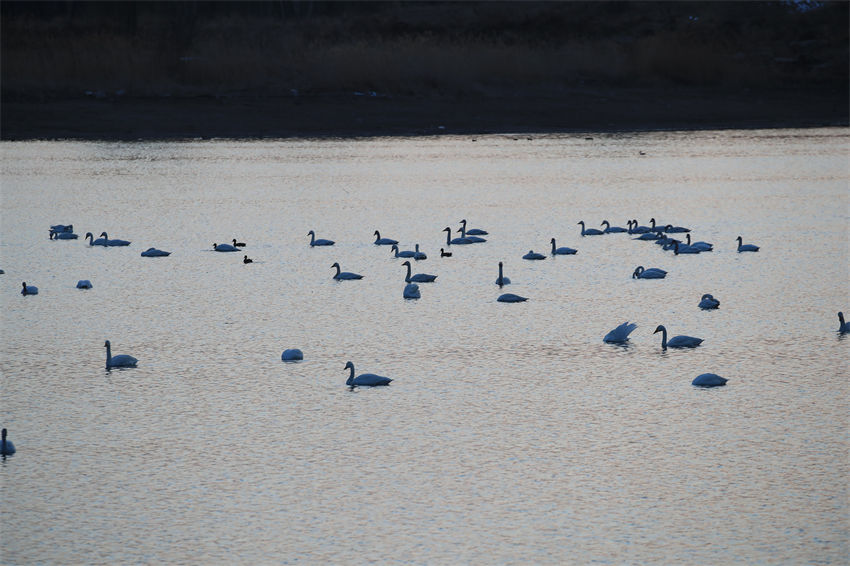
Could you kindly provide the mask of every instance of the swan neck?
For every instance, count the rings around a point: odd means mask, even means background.
[[[346,382],[346,385],[352,385],[353,383],[354,378],[355,374],[355,370],[353,365],[352,363],[349,367],[350,373],[349,377]]]
[[[662,328],[662,349],[666,349],[667,347],[667,333],[666,328]]]

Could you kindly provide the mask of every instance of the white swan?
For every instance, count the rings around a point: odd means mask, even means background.
[[[508,284],[511,284],[511,280],[508,278],[503,276],[503,262],[500,261],[498,264],[499,272],[497,279],[495,283],[501,287]]]
[[[415,256],[415,252],[408,250],[403,251],[399,251],[398,245],[393,243],[391,250],[394,254],[394,258],[411,258]]]
[[[573,255],[577,253],[577,250],[567,247],[562,247],[556,248],[556,242],[555,238],[551,238],[550,242],[552,247],[551,252],[552,255]]]
[[[106,232],[102,232],[101,237],[105,238],[106,244],[104,245],[111,247],[124,246],[128,246],[132,242],[128,241],[119,239],[109,239]]]
[[[448,246],[453,245],[451,244],[458,245],[465,245],[474,243],[468,238],[457,238],[451,239],[451,228],[447,227],[443,231],[447,232],[446,240]]]
[[[607,220],[603,220],[601,224],[603,226],[605,226],[604,233],[622,233],[629,231],[625,228],[615,226],[611,226]]]
[[[728,380],[717,375],[712,373],[706,373],[698,376],[692,381],[692,385],[696,386],[707,387],[722,386],[726,384]]]
[[[605,233],[600,230],[593,228],[586,229],[584,221],[580,221],[576,224],[581,225],[581,236],[599,235],[603,235]]]
[[[0,440],[0,455],[5,456],[13,455],[17,451],[14,445],[11,441],[7,439],[7,429],[3,428],[2,431],[2,440]]]
[[[79,280],[76,285],[77,290],[78,289],[91,289],[92,285],[90,281],[88,280]]]
[[[479,236],[488,235],[488,232],[484,230],[475,228],[466,229],[467,219],[463,219],[459,222],[462,226],[463,233],[467,235],[473,235],[473,236],[477,235]]]
[[[230,244],[221,244],[213,243],[213,249],[218,252],[235,252],[240,251],[238,248]]]
[[[409,261],[405,261],[401,264],[407,267],[407,274],[404,280],[408,283],[423,283],[434,282],[437,277],[437,275],[426,274],[422,273],[411,275],[411,265]]]
[[[310,230],[307,235],[311,236],[310,246],[330,246],[335,244],[335,242],[331,240],[327,239],[316,239],[314,230]]]
[[[282,352],[281,359],[283,361],[298,361],[303,360],[303,353],[300,349],[294,348],[296,349],[287,349]]]
[[[28,285],[23,281],[22,286],[21,294],[25,296],[30,295],[38,295],[38,289],[36,286]]]
[[[105,238],[99,238],[95,240],[91,232],[86,232],[85,238],[89,239],[89,246],[108,246]]]
[[[665,325],[658,325],[654,333],[662,332],[662,349],[673,348],[691,348],[699,346],[703,341],[703,339],[689,336],[679,335],[675,336],[668,341],[667,336],[667,331]]]
[[[527,301],[528,299],[525,297],[510,293],[500,295],[497,299],[497,301],[500,302],[514,303]]]
[[[638,266],[633,273],[632,278],[649,279],[662,279],[666,277],[667,272],[661,269],[657,268],[644,269],[644,266]]]
[[[691,242],[691,237],[689,233],[686,236],[686,245],[700,249],[700,251],[713,251],[713,244],[703,241]]]
[[[165,257],[169,256],[171,252],[168,252],[151,247],[146,250],[140,253],[141,257]]]
[[[742,237],[738,235],[737,239],[738,243],[737,250],[739,252],[755,252],[759,251],[759,246],[751,244],[742,244]]]
[[[404,287],[403,294],[404,299],[417,299],[421,298],[421,295],[418,284],[414,283],[409,283]]]
[[[387,245],[398,244],[398,241],[393,239],[387,238],[381,238],[379,231],[375,229],[374,235],[376,236],[375,245]]]
[[[720,302],[716,299],[710,294],[703,294],[700,301],[698,307],[704,310],[718,309]]]
[[[479,236],[473,235],[468,235],[465,228],[465,224],[461,226],[459,231],[461,234],[461,238],[467,239],[472,243],[479,243],[486,242],[486,239]]]
[[[115,368],[135,368],[138,360],[133,356],[122,354],[114,356],[111,355],[111,345],[109,340],[105,340],[106,356],[106,369]]]
[[[414,256],[414,260],[423,260],[427,259],[427,254],[424,253],[419,250],[419,246],[418,242],[415,246]]]
[[[523,259],[530,260],[542,260],[547,259],[545,255],[538,253],[532,251],[534,250],[529,250],[529,252],[523,256]]]
[[[846,323],[844,317],[843,312],[839,311],[838,314],[839,321],[840,323],[838,331],[840,333],[845,333],[850,332],[850,324]]]
[[[629,334],[638,326],[633,323],[626,322],[607,333],[603,339],[603,342],[617,344],[625,344],[629,339]]]
[[[388,386],[393,379],[369,373],[359,375],[355,377],[355,369],[354,364],[349,360],[345,365],[345,369],[350,369],[350,375],[345,385],[352,387],[359,386]]]
[[[336,262],[330,266],[336,268],[336,273],[333,277],[333,279],[338,280],[353,280],[362,279],[363,276],[359,274],[350,272],[341,272],[339,264]]]

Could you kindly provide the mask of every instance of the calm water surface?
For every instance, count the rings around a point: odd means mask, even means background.
[[[843,129],[613,135],[499,136],[333,141],[200,141],[181,143],[3,143],[0,264],[2,420],[19,452],[0,462],[3,563],[514,563],[847,563],[850,552],[847,356],[850,337],[837,335],[837,310],[850,313],[848,207],[850,135]],[[581,238],[577,224],[651,219],[691,227],[695,238],[715,243],[713,253],[679,257],[623,234]],[[413,268],[440,276],[415,302],[402,299],[404,261],[372,243],[375,229],[411,250],[417,242],[430,257]],[[47,228],[57,223],[133,241],[128,248],[90,247],[82,241],[49,241]],[[490,232],[487,243],[452,247],[453,258],[439,258],[446,225],[456,229],[461,219]],[[359,370],[393,377],[391,387],[348,391],[343,365],[350,359]],[[696,350],[662,352],[657,326],[706,339]],[[137,369],[105,371],[103,340],[140,360]],[[638,324],[627,349],[601,343],[604,334],[627,319]],[[579,254],[531,263],[520,258],[530,249],[547,253],[551,237]],[[210,248],[233,238],[245,241],[253,264]],[[706,371],[729,378],[727,387],[700,390],[690,381]],[[665,281],[631,280],[636,265],[669,270]],[[333,263],[366,276],[359,282],[333,282]],[[292,346],[305,351],[303,363],[283,364],[279,354]],[[308,247],[310,229],[338,244],[329,248]],[[494,283],[499,260],[514,284],[501,291]],[[696,308],[703,292],[722,301],[716,312]],[[525,304],[496,303],[504,290],[530,297]],[[173,252],[167,259],[138,256],[151,245]],[[735,239],[739,235],[762,251],[738,255]],[[21,281],[40,287],[39,296],[21,297]],[[75,290],[78,279],[91,279],[93,290]]]

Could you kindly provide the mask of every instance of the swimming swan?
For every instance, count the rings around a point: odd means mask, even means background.
[[[310,246],[330,246],[335,244],[335,242],[331,240],[327,239],[316,239],[314,230],[310,230],[307,235],[311,236]]]
[[[244,255],[243,260],[243,264],[248,264],[253,263],[253,260],[246,255]]]
[[[300,349],[294,348],[296,349],[287,349],[282,352],[281,359],[283,361],[298,361],[303,360],[303,353]]]
[[[218,252],[235,252],[240,250],[236,247],[229,244],[220,244],[214,243],[213,246],[214,250]]]
[[[107,246],[106,240],[103,238],[99,238],[95,240],[91,232],[86,232],[85,238],[89,239],[89,246]]]
[[[691,348],[699,346],[703,341],[703,339],[689,336],[679,335],[675,336],[668,341],[666,328],[662,325],[658,325],[654,333],[662,332],[662,349],[673,348]]]
[[[611,226],[607,220],[603,220],[601,224],[603,226],[605,226],[604,233],[622,233],[629,231],[625,228],[615,226]]]
[[[467,239],[472,243],[479,243],[486,242],[486,239],[479,236],[473,235],[468,235],[465,228],[465,224],[458,230],[461,234],[461,238]]]
[[[452,257],[452,252],[447,252],[442,248],[440,249],[441,253],[441,257]]]
[[[649,279],[662,279],[666,277],[667,272],[661,269],[657,268],[644,269],[644,266],[638,266],[633,273],[632,278]]]
[[[414,256],[414,260],[423,260],[427,259],[427,255],[419,250],[419,245],[418,242],[415,246]]]
[[[701,300],[698,307],[704,310],[718,309],[720,302],[716,299],[710,294],[705,294],[701,296]]]
[[[53,230],[50,230],[49,236],[51,240],[65,240],[78,239],[78,235],[74,233],[69,231],[65,231],[57,232]]]
[[[742,244],[742,236],[737,236],[738,245],[737,250],[739,253],[748,251],[755,252],[759,251],[759,246],[754,245],[750,244]]]
[[[511,280],[508,278],[503,276],[503,262],[499,262],[498,266],[499,270],[499,274],[495,283],[500,286],[500,287],[511,283]]]
[[[5,456],[13,455],[16,451],[14,444],[11,441],[7,439],[7,429],[3,428],[2,431],[2,440],[0,440],[0,455]]]
[[[640,226],[637,220],[635,219],[628,222],[629,227],[628,234],[642,234],[650,232],[650,228],[646,226]]]
[[[402,258],[411,258],[415,256],[415,252],[408,250],[403,251],[399,251],[398,244],[393,244],[390,251],[394,252],[394,257],[397,258],[401,257]]]
[[[463,233],[467,235],[471,235],[475,236],[476,235],[480,236],[484,235],[488,235],[487,231],[475,228],[466,229],[467,219],[463,219],[459,222],[462,226]]]
[[[701,250],[691,246],[682,245],[677,241],[673,242],[674,255],[687,254],[696,254],[701,253]]]
[[[528,299],[525,297],[510,293],[506,293],[499,296],[497,299],[498,302],[514,303],[527,301]]]
[[[356,386],[388,386],[393,379],[369,373],[359,375],[355,378],[355,369],[354,364],[349,360],[345,365],[345,369],[350,369],[350,375],[346,383],[346,385],[352,388]]]
[[[23,281],[22,286],[21,294],[25,296],[30,295],[38,295],[38,288],[35,286],[28,285]]]
[[[336,262],[330,266],[336,268],[336,273],[333,277],[333,279],[338,280],[353,280],[362,279],[363,276],[359,274],[350,272],[341,272],[339,264]]]
[[[617,344],[625,344],[629,339],[629,334],[638,326],[635,324],[626,322],[607,333],[603,339],[603,342]]]
[[[171,252],[160,250],[152,247],[140,253],[141,257],[165,257],[169,256]]]
[[[523,259],[530,260],[542,260],[547,259],[545,255],[538,253],[532,251],[534,250],[530,250],[528,253],[523,256]]]
[[[551,252],[552,255],[573,255],[577,253],[577,250],[568,247],[564,247],[556,248],[556,242],[555,238],[551,238],[550,242],[552,247]]]
[[[88,280],[79,280],[76,285],[77,290],[78,289],[91,289],[92,285],[90,281]]]
[[[580,221],[576,224],[581,225],[581,236],[599,235],[603,235],[605,233],[600,230],[593,228],[585,229],[585,225],[584,221]]]
[[[840,324],[838,331],[840,333],[845,333],[850,332],[850,324],[845,322],[843,312],[838,311],[838,316]]]
[[[135,368],[138,360],[134,357],[124,354],[113,356],[111,354],[111,345],[109,340],[105,340],[106,356],[106,369],[115,368]]]
[[[407,274],[404,280],[408,283],[423,283],[434,282],[438,275],[425,274],[423,273],[411,275],[411,265],[409,261],[405,261],[401,264],[407,267]]]
[[[703,241],[691,242],[691,237],[689,233],[686,236],[686,245],[700,249],[700,251],[713,251],[713,244]]]
[[[447,232],[446,240],[448,246],[453,245],[465,245],[474,243],[468,238],[457,238],[451,239],[451,228],[447,227],[443,231]]]
[[[101,237],[105,238],[106,244],[104,245],[111,247],[124,246],[128,246],[132,242],[128,241],[119,239],[109,239],[106,232],[102,232]]]
[[[707,387],[722,386],[726,384],[728,380],[717,375],[712,373],[706,373],[698,376],[692,381],[692,385],[696,386]]]
[[[404,287],[403,294],[404,299],[417,299],[421,298],[421,295],[418,284],[414,283],[409,283]]]
[[[375,245],[387,245],[398,244],[398,241],[393,239],[387,238],[381,238],[379,231],[375,229],[374,235],[376,236]]]

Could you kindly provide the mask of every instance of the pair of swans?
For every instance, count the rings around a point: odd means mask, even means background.
[[[452,231],[450,227],[443,228],[443,231],[447,232],[446,240],[447,246],[456,245],[466,245],[475,243],[471,238],[465,237],[451,238]]]
[[[316,239],[314,230],[310,230],[307,235],[311,236],[310,245],[311,247],[318,246],[331,246],[335,244],[334,240],[324,239]]]
[[[427,255],[419,250],[419,244],[415,244],[415,250],[413,251],[407,250],[403,251],[399,251],[398,245],[392,244],[391,250],[394,254],[394,258],[412,258],[415,260],[422,260],[427,259]]]
[[[123,354],[112,356],[111,351],[111,344],[109,340],[106,340],[104,345],[106,349],[106,369],[117,368],[135,368],[138,361],[135,357],[129,355]]]
[[[13,455],[17,451],[12,441],[7,439],[7,429],[3,427],[2,432],[2,439],[0,439],[0,455],[5,456]]]
[[[751,244],[743,244],[742,236],[738,236],[737,239],[738,244],[737,249],[738,252],[755,252],[759,251],[759,246]]]
[[[699,309],[707,310],[718,309],[720,302],[716,299],[710,294],[703,294],[700,301],[698,305]]]
[[[94,239],[92,232],[87,232],[84,238],[89,239],[89,246],[102,246],[107,247],[126,246],[130,245],[130,241],[118,239],[109,239],[107,232],[102,232],[99,239]]]
[[[650,228],[646,226],[640,226],[637,220],[633,219],[628,221],[628,227],[629,225],[628,232],[630,234],[642,234],[650,232]]]
[[[38,295],[38,288],[32,285],[28,285],[23,281],[22,286],[21,294],[24,296],[31,295]]]
[[[235,252],[240,251],[239,248],[230,244],[220,244],[214,243],[213,246],[214,251],[221,252]]]
[[[460,228],[461,238],[468,240],[472,243],[479,243],[486,242],[486,239],[474,234],[471,229],[468,233],[466,229],[466,223],[464,219]],[[482,233],[486,234],[488,233],[481,230],[472,229],[478,234]]]
[[[673,348],[691,348],[699,346],[703,341],[703,339],[684,335],[678,335],[668,340],[666,327],[663,325],[658,325],[654,333],[662,332],[662,349]]]
[[[336,273],[333,277],[333,279],[338,280],[358,280],[363,278],[363,276],[359,274],[351,272],[341,272],[339,263],[335,262],[331,267],[336,268]]]
[[[169,256],[171,252],[160,250],[152,247],[140,253],[141,257],[165,257]]]
[[[303,352],[299,349],[295,348],[293,349],[287,349],[282,352],[281,359],[283,361],[299,361],[303,360]]]
[[[662,279],[666,277],[667,273],[666,271],[659,268],[652,268],[646,269],[642,266],[637,266],[632,275],[632,278],[647,279]]]
[[[462,234],[472,236],[479,236],[488,235],[488,232],[484,230],[475,228],[468,229],[466,228],[467,222],[466,218],[460,221],[461,226],[461,230]]]
[[[398,241],[393,239],[387,238],[382,238],[378,230],[374,230],[374,235],[376,236],[375,245],[389,245],[398,244]]]
[[[551,255],[573,255],[577,253],[577,250],[567,247],[556,247],[556,242],[555,238],[551,238],[550,242],[551,244]]]
[[[345,384],[353,389],[356,386],[388,386],[393,379],[369,373],[361,374],[355,377],[355,369],[354,365],[351,361],[347,361],[344,369],[350,370],[350,375]]]
[[[407,273],[405,279],[405,283],[425,283],[434,282],[438,275],[434,275],[422,273],[411,275],[411,265],[409,261],[406,261],[401,264],[407,268]]]

